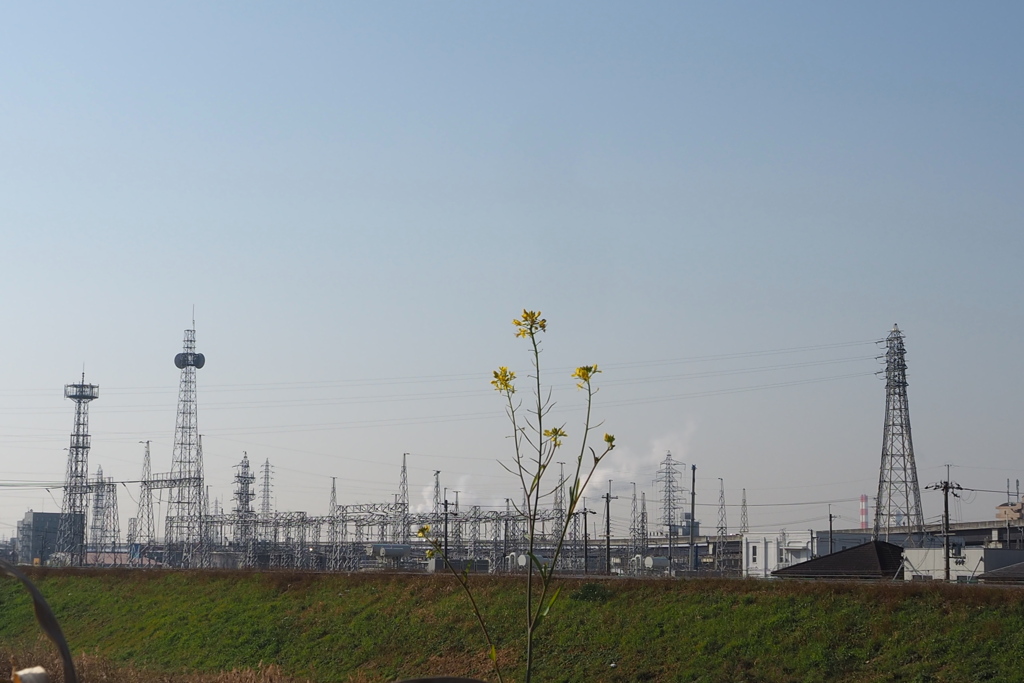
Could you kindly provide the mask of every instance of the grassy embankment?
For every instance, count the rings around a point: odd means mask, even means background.
[[[1006,681],[1024,678],[1024,591],[982,587],[824,584],[748,581],[616,581],[588,585],[569,580],[539,640],[538,681]],[[114,667],[129,667],[138,672],[222,672],[273,664],[294,678],[321,681],[384,681],[423,675],[467,675],[492,679],[486,651],[464,596],[449,577],[397,575],[331,575],[43,570],[32,574],[62,623],[74,653],[86,656],[86,678],[100,679]],[[498,643],[500,657],[515,679],[520,679],[522,581],[482,577],[474,582]],[[0,581],[0,657],[43,656],[44,650],[26,595],[14,581]],[[281,680],[265,670],[244,677],[207,680]]]

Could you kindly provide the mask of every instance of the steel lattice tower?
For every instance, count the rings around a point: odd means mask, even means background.
[[[337,501],[336,484],[336,477],[332,477],[332,482],[330,495],[329,510],[328,540],[329,548],[328,558],[327,562],[329,571],[338,571],[341,567],[341,541],[339,533],[339,509]]]
[[[442,520],[441,488],[439,479],[440,471],[434,471],[433,505],[432,518],[432,526],[436,533],[441,528]]]
[[[720,487],[718,522],[717,535],[715,543],[714,562],[716,571],[721,572],[725,570],[725,554],[728,533],[724,487],[724,480],[719,477]]]
[[[906,531],[908,542],[913,543],[913,533],[922,534],[924,526],[920,492],[914,457],[908,404],[904,336],[895,324],[886,341],[886,404],[878,492],[875,511],[873,538],[888,540],[891,532]]]
[[[552,537],[555,543],[558,539],[558,536],[562,533],[566,526],[566,518],[565,485],[564,462],[559,461],[560,469],[559,482],[557,487],[554,492],[554,501],[553,508],[556,526],[552,530]]]
[[[640,550],[640,555],[646,555],[649,549],[649,535],[648,516],[646,502],[646,493],[641,491],[641,499],[640,518],[638,531]]]
[[[184,568],[193,568],[206,566],[203,529],[204,501],[204,486],[202,452],[198,429],[196,386],[196,370],[205,366],[205,356],[195,351],[195,329],[187,329],[184,334],[183,352],[175,355],[174,363],[181,370],[177,416],[172,461],[170,497],[166,522],[165,540],[168,550],[179,555],[178,565]]]
[[[150,441],[146,440],[140,488],[140,495],[136,529],[136,541],[138,545],[138,556],[137,560],[139,564],[146,564],[147,555],[151,550],[155,540],[155,524],[153,510],[153,497],[151,483],[152,476],[151,465]]]
[[[81,383],[65,385],[65,397],[75,402],[74,426],[68,451],[67,469],[61,515],[58,530],[57,551],[69,566],[82,566],[85,561],[85,538],[88,495],[90,490],[88,479],[88,458],[91,442],[88,432],[88,403],[98,397],[98,385],[86,384],[83,371]]]
[[[676,512],[680,503],[682,488],[679,483],[680,474],[670,451],[660,465],[655,481],[662,487],[662,523],[670,537],[674,534],[674,528],[677,524],[677,517]]]
[[[400,528],[396,539],[397,543],[408,544],[410,540],[409,492],[408,486],[407,465],[406,461],[408,453],[403,453],[400,477],[399,494],[398,504],[400,509],[399,512],[400,518],[399,522]]]
[[[237,472],[235,478],[235,488],[233,500],[237,503],[233,511],[236,515],[250,516],[254,514],[252,503],[257,496],[253,488],[257,477],[251,470],[246,451],[243,452],[243,460],[236,466]]]
[[[263,520],[269,522],[272,512],[271,496],[272,488],[272,466],[267,458],[262,468],[262,479],[260,501],[260,515]]]
[[[632,493],[631,506],[630,541],[630,559],[641,553],[640,548],[640,518],[636,486],[635,482],[631,482],[633,489]]]
[[[739,533],[744,534],[749,532],[749,525],[747,505],[745,487],[742,491],[740,527]]]
[[[120,538],[119,519],[117,504],[117,487],[112,478],[104,478],[102,468],[98,468],[90,489],[93,495],[93,515],[90,533],[90,544],[94,556],[91,561],[94,566],[112,566],[118,563],[117,550]]]

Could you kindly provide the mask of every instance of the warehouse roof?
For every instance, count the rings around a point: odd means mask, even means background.
[[[872,541],[867,543],[777,570],[772,572],[773,576],[786,578],[860,580],[887,580],[902,579],[902,547],[880,541]]]

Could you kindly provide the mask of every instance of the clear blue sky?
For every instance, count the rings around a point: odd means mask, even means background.
[[[750,504],[821,501],[822,505],[750,508],[755,529],[824,527],[827,501],[849,501],[876,489],[885,393],[872,343],[898,322],[907,335],[911,410],[921,485],[940,479],[948,462],[962,485],[995,490],[1021,476],[1023,192],[1024,10],[1019,3],[552,3],[459,3],[179,3],[172,5],[5,6],[0,17],[0,282],[5,292],[0,350],[7,359],[0,395],[0,480],[62,481],[73,410],[61,390],[84,370],[102,393],[92,407],[92,465],[121,480],[139,477],[142,439],[153,440],[154,471],[169,471],[178,375],[172,363],[195,304],[198,345],[209,361],[200,374],[200,416],[211,495],[230,508],[231,477],[242,454],[275,465],[278,508],[325,514],[331,476],[338,476],[341,502],[391,501],[403,452],[408,452],[414,503],[422,503],[434,469],[467,502],[492,506],[515,494],[515,483],[495,463],[510,456],[500,401],[488,388],[489,372],[500,364],[526,371],[528,356],[509,323],[523,306],[542,310],[551,323],[544,356],[570,436],[581,414],[567,369],[585,362],[605,367],[597,412],[622,445],[599,480],[613,479],[620,498],[613,520],[625,532],[630,480],[656,499],[652,479],[665,450],[698,467],[699,516],[713,528],[719,476],[734,504],[745,487]],[[29,509],[59,509],[60,491],[2,491],[0,535]],[[980,494],[964,500],[963,519],[990,519],[1000,495]],[[132,485],[119,498],[123,519],[135,513]],[[926,518],[940,514],[938,494],[924,493]],[[834,506],[853,525],[857,503]]]

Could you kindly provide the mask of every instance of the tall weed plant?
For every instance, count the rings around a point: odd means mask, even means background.
[[[527,376],[529,397],[524,401],[517,390],[516,373],[503,365],[493,372],[492,386],[504,399],[506,413],[511,424],[511,436],[514,452],[510,463],[502,466],[518,479],[523,495],[522,505],[516,504],[516,512],[525,520],[528,563],[526,572],[525,629],[525,682],[531,683],[536,656],[535,637],[558,599],[560,591],[554,584],[555,575],[571,520],[595,471],[602,461],[615,448],[615,437],[605,432],[599,450],[591,446],[592,432],[598,431],[601,425],[592,423],[592,406],[597,389],[593,381],[600,372],[596,364],[577,367],[570,377],[577,380],[576,388],[585,394],[585,415],[565,503],[564,518],[557,520],[553,541],[554,546],[550,563],[542,562],[538,555],[542,512],[563,482],[559,480],[553,487],[546,475],[556,455],[570,437],[565,423],[554,423],[548,419],[553,408],[552,391],[542,382],[540,334],[547,332],[547,321],[540,312],[524,309],[520,317],[513,319],[516,337],[526,340],[533,372]],[[468,568],[461,571],[454,569],[439,539],[431,535],[429,525],[419,529],[419,536],[430,540],[433,547],[432,554],[440,555],[465,592],[489,648],[488,653],[498,680],[505,681],[498,659],[496,645],[470,584]]]

